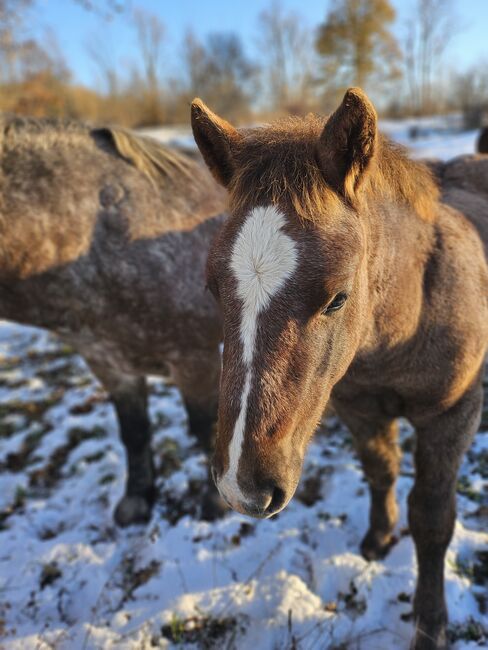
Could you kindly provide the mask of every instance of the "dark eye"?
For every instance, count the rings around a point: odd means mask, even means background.
[[[340,310],[344,305],[348,297],[345,292],[339,292],[334,298],[327,306],[322,312],[323,315],[328,314]]]

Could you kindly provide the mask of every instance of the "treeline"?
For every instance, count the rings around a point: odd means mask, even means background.
[[[61,116],[138,126],[187,122],[188,104],[195,95],[200,96],[219,113],[237,122],[266,118],[276,114],[304,114],[310,111],[327,112],[335,106],[344,89],[351,85],[359,85],[367,90],[386,115],[395,116],[428,114],[457,110],[463,111],[470,126],[478,126],[488,110],[488,66],[486,61],[472,70],[449,70],[446,63],[446,55],[459,26],[451,0],[416,0],[408,20],[401,26],[390,0],[332,0],[324,3],[324,19],[320,25],[308,25],[301,14],[285,9],[279,0],[274,0],[257,16],[253,48],[236,33],[215,32],[202,39],[190,30],[183,35],[179,47],[168,48],[170,34],[161,17],[116,0],[72,0],[98,15],[102,25],[111,19],[127,20],[137,45],[134,61],[117,62],[105,41],[92,41],[86,48],[86,55],[98,72],[100,82],[97,90],[77,85],[52,34],[36,40],[29,33],[29,22],[37,0],[0,0],[0,110],[40,116]]]

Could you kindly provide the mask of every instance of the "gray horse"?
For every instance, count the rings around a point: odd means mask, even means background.
[[[0,173],[0,317],[52,330],[82,355],[109,393],[117,413],[122,441],[126,447],[128,472],[126,491],[115,512],[116,523],[126,525],[148,519],[154,497],[154,470],[150,445],[146,374],[169,375],[181,391],[189,417],[190,429],[208,451],[217,407],[220,367],[219,343],[221,336],[220,320],[214,299],[204,290],[206,253],[224,218],[225,196],[201,164],[152,140],[115,128],[91,129],[78,123],[4,117],[0,125],[1,166]]]

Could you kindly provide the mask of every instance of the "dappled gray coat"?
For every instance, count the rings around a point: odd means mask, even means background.
[[[116,520],[122,525],[147,518],[153,498],[153,465],[151,456],[145,375],[169,373],[180,388],[189,414],[190,425],[207,449],[217,402],[220,367],[219,351],[220,323],[214,299],[205,290],[204,272],[207,250],[222,221],[225,202],[224,195],[201,164],[153,141],[118,129],[91,129],[80,124],[15,118],[3,117],[0,129],[1,164],[0,175],[0,317],[53,330],[83,356],[110,394],[115,406],[128,456],[127,492],[116,510]]]

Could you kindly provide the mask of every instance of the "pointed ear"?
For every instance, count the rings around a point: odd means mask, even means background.
[[[350,88],[346,93],[340,107],[331,115],[326,124],[321,135],[318,147],[318,157],[326,182],[350,201],[354,202],[356,192],[360,186],[374,157],[377,144],[377,115],[374,107],[364,92],[358,88]]]
[[[225,187],[229,185],[235,170],[234,159],[235,150],[242,137],[232,125],[212,112],[200,99],[196,97],[191,106],[191,121],[194,138],[206,163],[216,180]]]

